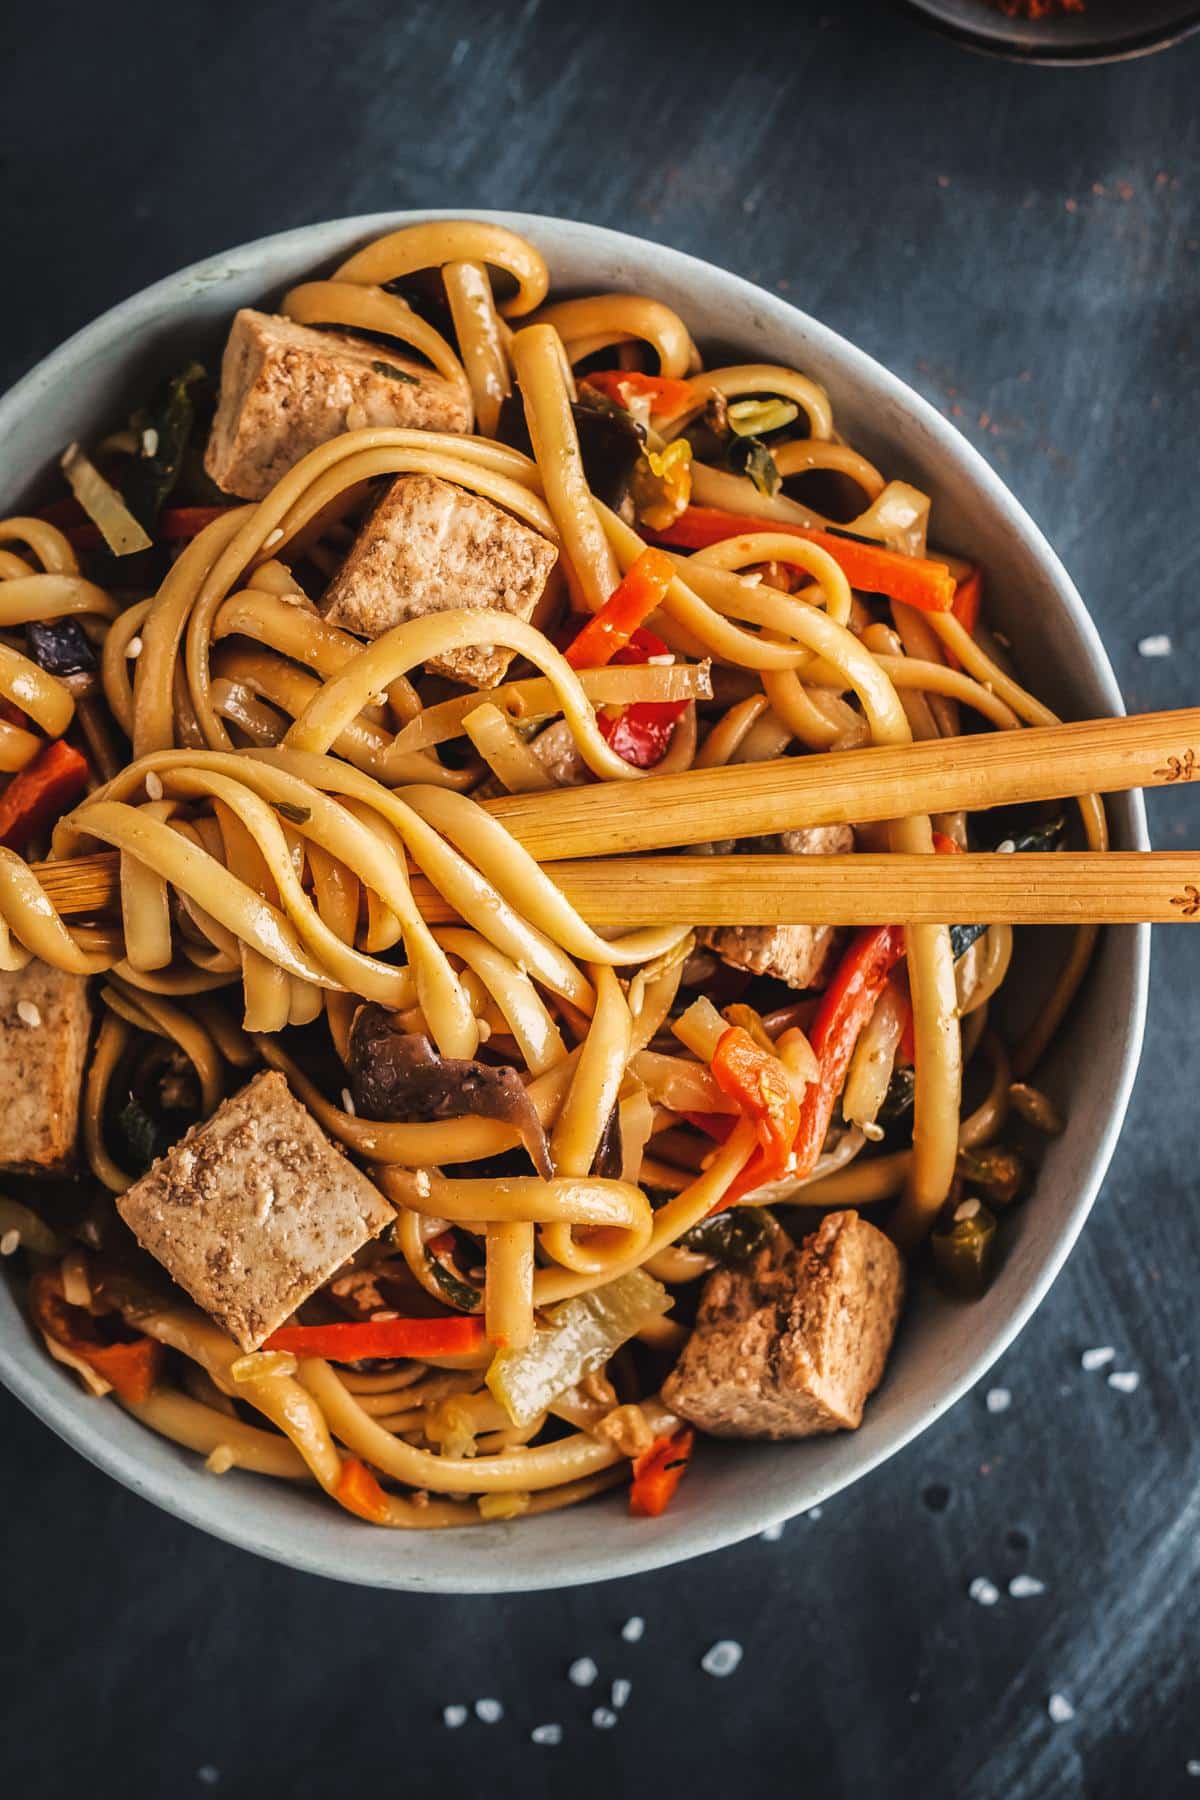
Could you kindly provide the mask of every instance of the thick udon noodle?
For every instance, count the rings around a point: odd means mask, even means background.
[[[107,846],[120,854],[120,920],[106,925],[67,923],[19,856],[0,850],[0,967],[14,971],[35,955],[66,971],[100,975],[101,1022],[85,1085],[83,1148],[98,1184],[117,1194],[133,1181],[106,1146],[103,1122],[110,1083],[136,1033],[174,1045],[194,1068],[204,1115],[215,1109],[235,1070],[279,1068],[325,1130],[367,1168],[398,1209],[395,1251],[440,1302],[425,1245],[451,1224],[478,1240],[486,1328],[495,1341],[528,1342],[537,1310],[645,1266],[673,1283],[697,1279],[709,1259],[672,1246],[719,1203],[755,1147],[747,1122],[704,1155],[682,1114],[732,1110],[701,1062],[654,1044],[672,1013],[691,936],[680,927],[601,937],[568,903],[552,879],[469,795],[484,776],[516,789],[552,784],[493,693],[424,706],[414,681],[428,660],[481,642],[510,648],[534,670],[540,711],[560,715],[587,770],[601,782],[643,779],[602,734],[589,688],[535,623],[496,613],[432,613],[366,643],[320,618],[292,566],[335,567],[371,482],[411,472],[438,476],[507,510],[560,548],[548,603],[597,609],[644,548],[636,531],[591,495],[571,417],[575,365],[599,353],[694,383],[698,399],[767,393],[794,401],[810,433],[778,452],[782,474],[832,470],[861,489],[863,510],[847,528],[875,536],[885,477],[839,438],[825,391],[800,372],[763,363],[704,371],[684,321],[653,297],[605,294],[546,305],[550,275],[535,248],[498,227],[447,221],[397,231],[286,296],[283,309],[298,321],[387,335],[469,394],[479,436],[396,429],[354,429],[306,455],[257,505],[233,505],[184,547],[157,593],[123,608],[83,576],[68,537],[37,517],[0,522],[0,691],[50,736],[62,734],[76,709],[71,691],[17,648],[16,626],[72,615],[100,648],[108,741],[131,749],[53,834],[57,859]],[[894,606],[889,620],[865,622],[839,565],[822,548],[772,527],[827,522],[788,493],[765,497],[746,477],[696,463],[692,498],[761,520],[750,534],[680,558],[654,628],[690,663],[709,659],[735,698],[706,710],[703,736],[692,697],[662,766],[673,769],[954,733],[963,707],[999,730],[1052,718],[953,617]],[[190,1373],[131,1408],[149,1427],[227,1467],[337,1488],[345,1454],[361,1457],[409,1493],[387,1497],[389,1525],[435,1527],[491,1516],[571,1503],[606,1485],[665,1422],[654,1395],[632,1396],[619,1431],[580,1429],[542,1442],[545,1417],[517,1429],[482,1386],[482,1366],[402,1364],[369,1374],[311,1359],[288,1371],[234,1379],[235,1346],[199,1312],[182,1305],[137,1310],[137,1327],[171,1348]],[[950,1191],[959,1146],[986,1143],[1003,1126],[1011,1068],[986,1016],[1009,965],[1012,931],[993,926],[956,973],[946,926],[915,926],[906,936],[917,1072],[912,1150],[854,1161],[862,1133],[789,1198],[812,1207],[877,1204],[900,1195],[899,1231],[930,1221]],[[278,1034],[324,1018],[334,1053],[344,1061],[353,1010],[365,998],[391,1010],[449,1057],[471,1058],[485,1039],[522,1073],[553,1150],[554,1179],[469,1174],[517,1141],[509,1127],[477,1116],[446,1123],[377,1123],[313,1083]],[[1084,929],[1012,1065],[1025,1074],[1044,1049],[1084,972],[1094,934]],[[402,276],[440,269],[455,333],[453,345],[387,287]],[[491,439],[515,379],[524,400],[533,457]],[[589,1172],[614,1105],[625,1124],[621,1179],[600,1181]],[[413,900],[410,866],[429,879],[463,923],[433,929]],[[977,1112],[961,1117],[963,1045],[992,1069]],[[0,720],[0,769],[22,768],[40,740]],[[930,852],[931,820],[913,816],[887,828],[895,850]],[[443,737],[468,731],[475,755],[451,769],[435,753]],[[650,692],[704,694],[679,667],[652,675]],[[645,693],[646,670],[612,670],[608,698]],[[1103,810],[1091,799],[1080,807],[1088,843],[1105,846]],[[783,565],[803,584],[793,593],[741,572]],[[240,1022],[224,1002],[240,987]],[[231,1399],[263,1416],[249,1425]]]

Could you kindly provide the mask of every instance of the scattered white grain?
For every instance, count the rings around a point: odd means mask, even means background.
[[[806,1515],[808,1519],[814,1522],[819,1521],[823,1515],[823,1509],[819,1504],[809,1509]]]
[[[885,1135],[884,1129],[876,1123],[871,1121],[863,1121],[859,1127],[864,1138],[871,1142],[881,1142]]]
[[[19,1020],[25,1025],[31,1028],[38,1028],[42,1023],[42,1016],[39,1008],[35,1003],[26,999],[18,1001],[16,1009]]]
[[[1000,1597],[999,1591],[993,1582],[984,1576],[977,1576],[970,1583],[968,1589],[969,1597],[979,1605],[987,1607],[995,1606]]]
[[[497,1723],[503,1718],[504,1710],[502,1703],[493,1698],[481,1698],[475,1702],[474,1710],[478,1719],[485,1724]]]
[[[1186,1772],[1189,1777],[1200,1778],[1200,1759],[1190,1759],[1185,1766]]]
[[[653,666],[673,666],[675,661],[673,653],[650,655],[646,660],[647,664]]]
[[[957,1206],[953,1215],[955,1222],[961,1222],[969,1220],[977,1215],[980,1210],[980,1201],[973,1196],[964,1200]]]
[[[348,1088],[344,1087],[341,1091],[341,1097],[343,1110],[352,1117],[356,1115],[356,1110],[353,1096]]]
[[[207,1786],[214,1786],[218,1784],[221,1778],[220,1770],[214,1765],[206,1764],[200,1766],[196,1771],[197,1780]]]
[[[569,1667],[567,1673],[569,1681],[574,1685],[581,1688],[590,1687],[596,1681],[599,1672],[595,1661],[590,1657],[577,1658]]]
[[[627,1643],[636,1643],[642,1639],[645,1629],[645,1621],[643,1617],[635,1615],[626,1620],[621,1629],[621,1638]]]
[[[21,1238],[20,1230],[11,1227],[0,1236],[0,1256],[7,1257],[13,1255],[20,1246]]]
[[[719,1640],[710,1647],[701,1660],[700,1666],[705,1673],[718,1678],[727,1677],[735,1672],[743,1658],[743,1648],[736,1640]]]
[[[147,458],[152,458],[157,454],[159,443],[159,433],[155,428],[149,427],[143,430],[141,442],[142,455]]]
[[[417,1169],[414,1175],[414,1186],[418,1195],[423,1198],[427,1198],[431,1192],[431,1177],[426,1169]]]
[[[1039,1596],[1045,1592],[1045,1583],[1036,1577],[1023,1573],[1015,1576],[1008,1582],[1008,1592],[1013,1599],[1020,1599]]]
[[[1168,634],[1153,634],[1145,637],[1138,641],[1137,648],[1140,655],[1147,658],[1157,658],[1166,657],[1172,654],[1172,641]]]
[[[152,801],[162,800],[164,793],[163,783],[158,773],[152,770],[147,773],[144,781],[144,785],[147,798]]]
[[[487,1043],[492,1035],[490,1023],[485,1019],[479,1017],[476,1022],[479,1039],[481,1043]]]
[[[136,660],[141,654],[143,647],[143,641],[140,636],[135,635],[129,641],[126,648],[126,658],[132,660]]]
[[[1108,1386],[1122,1393],[1129,1394],[1133,1393],[1140,1384],[1140,1375],[1136,1370],[1112,1371],[1107,1378]]]
[[[209,1473],[219,1476],[228,1473],[235,1465],[236,1459],[233,1449],[227,1444],[217,1444],[205,1459],[205,1466]]]
[[[442,1708],[443,1724],[450,1729],[456,1729],[466,1724],[468,1717],[468,1709],[462,1704],[448,1704]]]
[[[1070,1722],[1075,1716],[1075,1710],[1071,1702],[1065,1695],[1056,1692],[1050,1695],[1047,1704],[1047,1711],[1050,1718],[1055,1724],[1062,1724]]]
[[[1008,1410],[1012,1402],[1012,1395],[1010,1390],[1004,1387],[996,1387],[988,1390],[985,1400],[987,1411],[991,1414],[999,1414]]]
[[[284,532],[282,527],[276,527],[265,538],[263,544],[263,549],[268,549],[281,542],[284,536]]]
[[[562,1743],[563,1731],[561,1724],[555,1723],[547,1723],[533,1728],[530,1734],[531,1740],[535,1744],[547,1746],[556,1746]]]
[[[1111,1346],[1103,1346],[1089,1349],[1083,1352],[1080,1359],[1081,1367],[1088,1372],[1096,1372],[1115,1360],[1116,1354],[1115,1348]]]
[[[593,1710],[592,1721],[593,1726],[598,1729],[609,1729],[615,1727],[618,1722],[617,1714],[609,1708],[603,1707],[598,1707]]]
[[[996,853],[1001,854],[1011,854],[1015,853],[1016,847],[1015,842],[1011,839],[1005,839],[996,846]]]
[[[767,1527],[760,1535],[763,1541],[772,1542],[778,1541],[782,1538],[784,1530],[784,1523],[777,1523]]]
[[[631,1694],[631,1684],[628,1679],[620,1677],[613,1680],[611,1688],[611,1702],[614,1709],[621,1710],[627,1703]]]

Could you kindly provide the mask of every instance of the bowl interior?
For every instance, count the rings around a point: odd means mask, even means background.
[[[8,1386],[69,1443],[136,1492],[222,1538],[305,1570],[383,1587],[469,1592],[530,1589],[619,1576],[721,1547],[815,1504],[895,1452],[977,1380],[1025,1322],[1057,1273],[1095,1197],[1121,1123],[1140,1047],[1149,934],[1139,927],[1107,931],[1086,987],[1045,1073],[1045,1083],[1063,1105],[1069,1125],[1047,1155],[1036,1195],[1008,1235],[1007,1259],[987,1297],[968,1309],[918,1291],[886,1380],[858,1432],[791,1446],[707,1444],[667,1515],[655,1522],[629,1520],[622,1495],[514,1525],[409,1536],[368,1530],[303,1490],[236,1472],[215,1480],[196,1458],[143,1429],[116,1408],[89,1400],[33,1340],[11,1291],[0,1282],[0,1373]],[[1122,709],[1112,671],[1077,594],[1043,538],[981,458],[939,414],[859,351],[790,306],[723,271],[674,251],[592,226],[525,215],[487,214],[528,235],[548,257],[556,289],[648,290],[679,310],[698,338],[734,345],[746,359],[785,361],[828,386],[842,430],[885,469],[931,491],[938,543],[970,549],[988,572],[989,603],[1044,698],[1072,717],[1098,716]],[[47,359],[0,403],[0,440],[6,444],[0,515],[21,499],[66,443],[122,417],[128,396],[146,375],[171,367],[183,353],[213,352],[237,306],[272,302],[282,289],[389,227],[427,214],[389,214],[304,228],[211,259],[159,283],[101,318]],[[1115,843],[1122,848],[1146,846],[1140,798],[1119,796],[1109,807]]]
[[[1087,0],[1086,10],[1038,19],[1010,17],[987,0],[908,0],[913,7],[978,47],[1048,61],[1092,61],[1135,54],[1168,44],[1200,23],[1200,9],[1194,0]]]

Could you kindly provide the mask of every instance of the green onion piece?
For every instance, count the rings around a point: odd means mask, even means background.
[[[420,385],[417,376],[390,363],[380,360],[373,360],[370,366],[377,373],[398,381],[412,385]]]
[[[947,1229],[933,1231],[930,1241],[939,1285],[956,1298],[972,1299],[980,1297],[990,1284],[994,1268],[997,1221],[994,1215],[987,1207],[980,1205],[973,1215],[963,1219],[952,1217]]]

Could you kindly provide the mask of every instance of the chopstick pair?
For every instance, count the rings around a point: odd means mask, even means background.
[[[1050,923],[1185,922],[1200,920],[1200,852],[815,856],[645,857],[637,852],[837,823],[865,823],[920,813],[971,810],[1190,782],[1200,777],[1200,707],[1176,711],[750,764],[502,798],[486,806],[539,861],[554,864],[554,877],[584,917],[599,929],[628,929],[647,924],[745,925],[964,922]],[[105,854],[34,866],[55,906],[64,914],[99,914],[116,907],[119,889],[116,855]],[[437,924],[457,915],[419,875],[412,886],[425,917]]]

